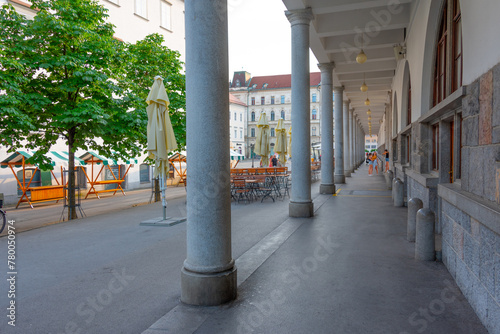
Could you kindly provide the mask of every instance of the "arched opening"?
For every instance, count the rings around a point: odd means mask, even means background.
[[[392,133],[392,137],[393,137],[397,136],[398,130],[398,106],[397,95],[398,94],[394,93],[393,104],[393,119],[392,126],[393,124]]]
[[[402,91],[403,97],[402,104],[401,127],[402,129],[409,125],[412,121],[412,117],[411,112],[412,112],[411,99],[411,79],[409,67],[409,64],[406,60],[405,64],[403,78],[403,84]]]

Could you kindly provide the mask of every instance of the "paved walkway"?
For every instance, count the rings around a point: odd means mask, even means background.
[[[314,183],[312,191],[315,205],[315,217],[308,219],[288,218],[288,200],[283,201],[232,205],[232,229],[233,253],[238,269],[238,300],[220,307],[192,307],[180,303],[180,269],[185,258],[185,223],[169,227],[140,226],[139,221],[160,216],[160,203],[144,205],[21,233],[17,237],[17,316],[15,329],[7,325],[5,315],[0,318],[1,333],[268,333],[487,333],[441,262],[418,262],[413,259],[414,245],[406,241],[406,209],[393,207],[382,175],[368,178],[364,165],[341,188],[337,196],[318,195],[319,182]],[[169,200],[169,215],[185,216],[185,198]],[[0,291],[0,309],[7,310],[7,301],[6,269],[1,272]],[[7,238],[0,238],[0,249],[7,249]]]

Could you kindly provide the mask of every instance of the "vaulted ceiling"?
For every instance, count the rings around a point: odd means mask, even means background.
[[[352,107],[360,118],[364,130],[368,135],[368,108],[372,113],[372,134],[377,134],[385,109],[385,104],[390,101],[390,92],[397,64],[394,47],[398,45],[403,46],[406,36],[406,31],[410,22],[412,0],[282,0],[288,10],[304,9],[310,7],[314,15],[310,28],[310,47],[319,63],[334,62],[335,66],[333,76],[335,85],[344,85],[344,99],[349,99]],[[362,48],[367,57],[366,63],[361,64],[356,62],[356,57]],[[363,93],[360,89],[364,79],[369,90]],[[370,105],[366,107],[365,102],[368,97],[370,101]]]

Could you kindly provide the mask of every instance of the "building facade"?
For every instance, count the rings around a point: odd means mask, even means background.
[[[246,134],[246,117],[247,105],[242,101],[230,93],[229,96],[230,107],[229,111],[230,117],[230,148],[236,152],[245,156],[246,150],[245,140]]]
[[[287,132],[291,125],[291,75],[256,76],[252,77],[247,71],[234,72],[233,79],[230,84],[230,90],[231,94],[247,104],[246,117],[246,133],[245,142],[247,157],[251,155],[251,146],[255,144],[257,129],[257,124],[262,113],[266,114],[270,126],[271,144],[272,153],[274,150],[274,146],[276,142],[276,134],[275,130],[279,119],[283,119]],[[310,144],[321,143],[321,135],[320,124],[321,120],[320,99],[320,85],[321,77],[319,72],[310,73],[310,131],[311,135]]]

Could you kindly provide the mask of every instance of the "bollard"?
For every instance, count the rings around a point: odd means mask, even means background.
[[[434,234],[435,222],[435,218],[434,214],[431,210],[427,208],[419,209],[417,213],[416,224],[416,230],[415,253],[415,259],[425,261],[435,261],[435,238]]]
[[[418,198],[413,198],[408,201],[408,210],[407,233],[407,240],[410,242],[415,242],[416,224],[417,211],[423,208],[423,202]]]
[[[393,190],[394,206],[397,207],[402,207],[404,204],[404,183],[398,178],[396,178],[394,183]]]
[[[393,176],[393,172],[390,170],[385,174],[386,182],[388,190],[392,190],[393,188],[392,189]]]

